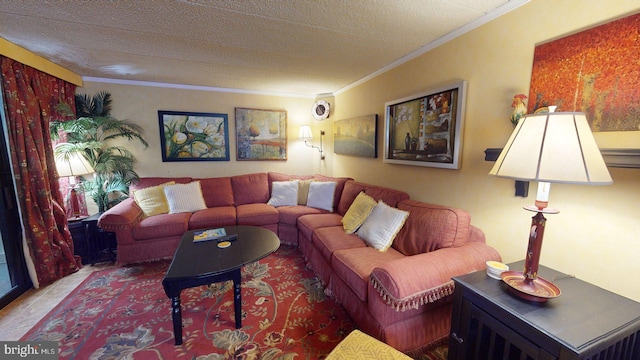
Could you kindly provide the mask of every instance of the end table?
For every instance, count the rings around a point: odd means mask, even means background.
[[[110,262],[115,261],[116,257],[117,245],[115,237],[115,233],[104,231],[98,227],[98,221],[102,213],[97,213],[82,220],[85,236],[88,263],[92,265],[101,262],[109,261]]]
[[[530,302],[511,294],[504,282],[487,277],[485,270],[453,278],[455,285],[448,359],[455,359],[592,359],[640,359],[640,303],[549,268],[540,265],[540,275],[556,284],[563,291],[560,296],[543,303]],[[524,267],[524,261],[509,264],[510,269],[520,269]]]

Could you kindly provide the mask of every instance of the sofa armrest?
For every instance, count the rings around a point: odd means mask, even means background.
[[[377,290],[382,299],[398,311],[418,308],[422,305],[434,302],[453,293],[454,285],[451,278],[457,276],[484,269],[486,261],[491,260],[501,261],[501,257],[496,250],[485,244],[476,242],[472,242],[459,247],[451,247],[394,260],[383,264],[373,270],[370,279],[373,288]]]
[[[128,198],[119,203],[102,214],[98,221],[98,226],[103,230],[116,233],[116,239],[118,244],[125,243],[133,243],[133,238],[132,229],[139,223],[143,215],[141,208],[135,203],[134,199]]]

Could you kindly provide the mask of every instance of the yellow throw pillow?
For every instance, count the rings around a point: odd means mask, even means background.
[[[360,192],[355,199],[342,219],[343,227],[347,234],[352,234],[364,223],[377,203],[374,199],[363,192]]]
[[[169,212],[169,208],[164,191],[165,186],[176,184],[174,180],[166,183],[137,190],[134,193],[134,199],[143,212],[146,217],[161,214],[165,214]]]

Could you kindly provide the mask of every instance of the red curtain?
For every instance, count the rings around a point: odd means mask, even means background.
[[[63,200],[58,187],[58,178],[48,124],[60,116],[55,109],[60,102],[65,102],[73,107],[74,99],[75,85],[71,84],[6,57],[0,57],[3,93],[11,159],[19,198],[26,239],[40,285],[45,285],[78,270],[81,265],[74,255],[72,238],[68,229],[65,211],[61,205]]]

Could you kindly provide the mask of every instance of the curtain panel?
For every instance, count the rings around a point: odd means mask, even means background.
[[[81,266],[79,260],[74,256],[73,241],[67,225],[67,220],[58,184],[58,178],[49,130],[49,122],[62,119],[55,107],[61,102],[65,102],[74,108],[74,94],[76,86],[6,57],[0,56],[3,94],[11,159],[20,205],[24,234],[37,277],[36,286],[47,284],[78,270]]]

